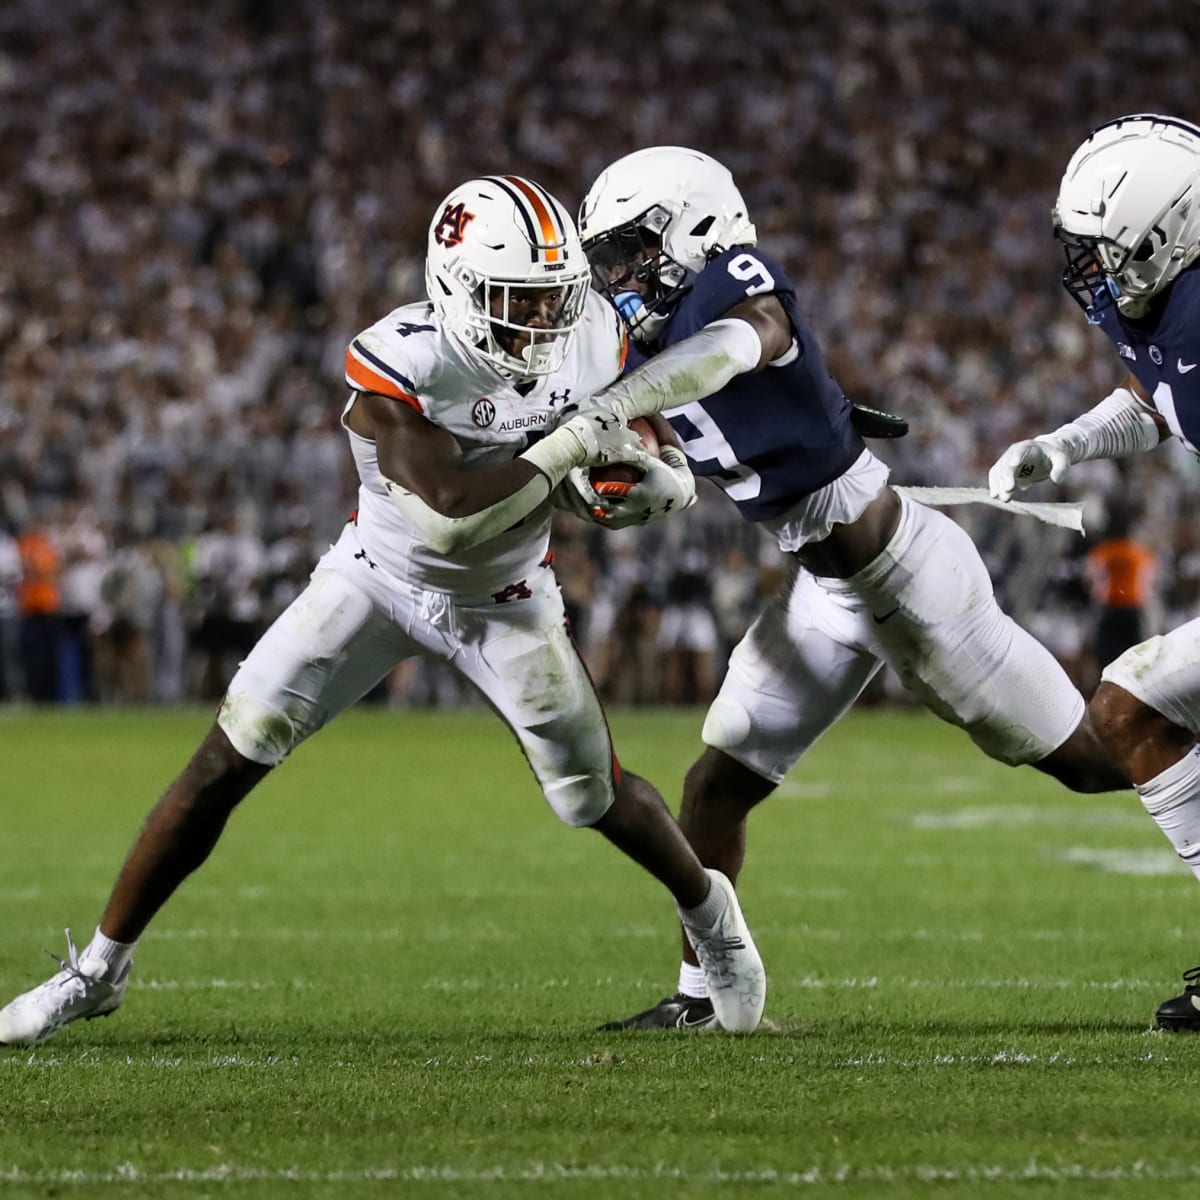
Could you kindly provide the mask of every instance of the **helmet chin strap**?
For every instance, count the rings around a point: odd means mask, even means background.
[[[1139,319],[1145,315],[1149,308],[1151,298],[1147,297],[1119,295],[1116,300],[1117,306],[1123,316],[1133,319]]]
[[[549,340],[543,343],[536,343],[532,341],[521,350],[520,357],[527,366],[530,377],[538,377],[546,373],[555,344],[553,340]]]

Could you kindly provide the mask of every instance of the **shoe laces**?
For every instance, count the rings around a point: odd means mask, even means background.
[[[1185,993],[1192,992],[1200,992],[1200,965],[1183,972],[1183,979],[1186,985]]]
[[[82,995],[99,981],[94,977],[85,973],[82,969],[78,952],[69,927],[65,932],[68,950],[68,960],[63,959],[49,950],[45,952],[59,964],[60,972],[50,980],[46,986],[60,989],[67,988],[74,984],[79,986],[70,988],[72,994]]]
[[[733,952],[745,949],[744,940],[739,936],[732,937],[717,935],[706,937],[696,937],[694,944],[695,953],[709,980],[709,986],[723,988],[733,986],[734,980],[731,968]]]

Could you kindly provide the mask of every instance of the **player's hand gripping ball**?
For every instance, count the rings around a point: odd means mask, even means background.
[[[644,470],[627,463],[612,463],[588,468],[588,480],[597,494],[616,504],[623,502],[633,488],[644,476]],[[635,417],[628,422],[629,428],[635,432],[647,453],[657,458],[661,457],[659,441],[649,420],[643,417]]]

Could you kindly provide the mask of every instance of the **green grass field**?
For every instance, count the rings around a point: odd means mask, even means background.
[[[128,1001],[114,1018],[75,1026],[39,1050],[0,1048],[0,1196],[647,1196],[1184,1196],[1200,1179],[1195,1089],[1200,1083],[1200,1039],[1151,1032],[1152,1011],[1200,956],[1200,892],[1132,796],[1073,797],[1036,773],[989,763],[958,733],[922,714],[863,712],[833,731],[753,819],[742,898],[770,974],[769,1029],[754,1036],[597,1034],[593,1026],[673,992],[678,950],[668,896],[594,834],[561,827],[540,800],[513,742],[488,714],[351,713],[302,749],[243,806],[208,865],[170,902],[141,944]],[[4,1000],[49,974],[67,923],[85,943],[139,819],[207,727],[206,713],[1,714],[0,985]],[[615,713],[613,729],[624,764],[658,782],[671,801],[698,746],[699,712]]]

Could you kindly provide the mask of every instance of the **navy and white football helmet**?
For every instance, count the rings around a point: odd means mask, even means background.
[[[594,286],[614,304],[636,341],[652,343],[693,280],[711,258],[734,246],[756,244],[756,232],[730,171],[702,152],[680,147],[663,146],[644,149],[619,159],[602,172],[587,193],[580,211],[580,232],[591,267]]]
[[[1186,121],[1156,114],[1134,114],[1100,125],[1075,152],[1066,168],[1053,214],[1054,234],[1065,247],[1067,266],[1063,275],[1064,286],[1092,317],[1115,301],[1122,315],[1135,319],[1145,314],[1150,300],[1164,289],[1200,254],[1200,128]]]
[[[436,209],[427,234],[426,285],[431,304],[447,328],[507,378],[522,382],[552,374],[561,364],[583,316],[591,275],[574,222],[563,205],[540,185],[516,175],[473,179],[454,189]],[[549,289],[562,290],[561,302],[553,328],[521,323],[522,295]],[[529,334],[529,344],[517,356],[503,345],[519,334]]]

